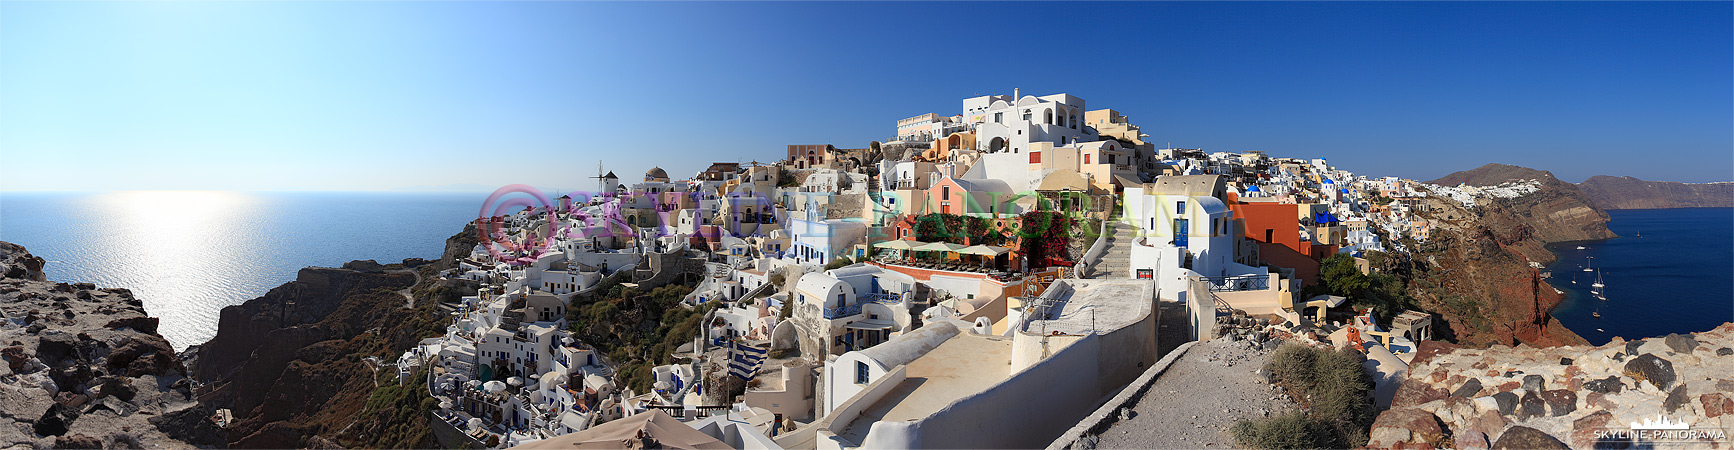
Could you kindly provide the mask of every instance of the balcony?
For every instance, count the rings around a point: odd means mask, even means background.
[[[861,303],[873,303],[887,305],[902,305],[904,300],[903,295],[891,293],[870,293],[861,295],[858,301]]]
[[[1270,289],[1268,274],[1247,275],[1223,277],[1203,277],[1210,285],[1210,291],[1216,292],[1257,291]]]
[[[854,304],[840,307],[830,308],[826,308],[824,311],[824,317],[827,319],[837,319],[860,314],[861,312],[861,304]]]

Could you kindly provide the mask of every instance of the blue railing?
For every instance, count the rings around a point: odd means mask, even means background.
[[[860,303],[874,303],[888,305],[899,305],[903,303],[903,296],[899,294],[889,293],[871,293],[861,295],[859,299]]]
[[[835,319],[860,314],[861,310],[861,304],[854,304],[852,305],[847,305],[842,307],[828,308],[825,309],[824,314],[826,319]]]

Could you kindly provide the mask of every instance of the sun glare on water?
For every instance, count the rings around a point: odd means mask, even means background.
[[[94,244],[95,250],[109,252],[108,261],[131,270],[116,272],[137,274],[119,284],[132,288],[153,316],[214,317],[227,299],[213,293],[230,292],[247,273],[247,249],[255,247],[260,236],[252,230],[252,219],[258,217],[258,199],[247,194],[219,191],[126,191],[102,195],[98,204],[106,208],[104,242]],[[171,341],[184,342],[188,331],[164,328],[163,332]]]

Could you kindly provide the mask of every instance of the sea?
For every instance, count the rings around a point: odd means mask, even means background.
[[[1609,229],[1621,237],[1606,240],[1560,243],[1549,246],[1560,258],[1545,269],[1551,272],[1550,284],[1565,292],[1566,299],[1552,313],[1564,326],[1598,346],[1618,336],[1628,340],[1708,330],[1734,319],[1734,208],[1691,208],[1675,209],[1609,210]],[[1599,274],[1604,286],[1605,301],[1592,295],[1591,290]]]
[[[310,266],[335,267],[349,261],[370,259],[389,264],[413,257],[435,259],[441,256],[445,241],[478,215],[487,193],[246,193],[215,191],[130,191],[99,193],[0,192],[0,241],[14,242],[47,261],[44,271],[49,280],[60,282],[91,282],[101,287],[123,287],[132,290],[150,315],[160,318],[159,332],[178,350],[207,341],[215,335],[220,309],[263,295],[272,288],[294,279],[299,269]]]

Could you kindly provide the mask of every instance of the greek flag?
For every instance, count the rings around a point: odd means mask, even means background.
[[[767,354],[765,350],[744,345],[736,341],[730,343],[728,360],[729,373],[744,380],[752,380]]]

